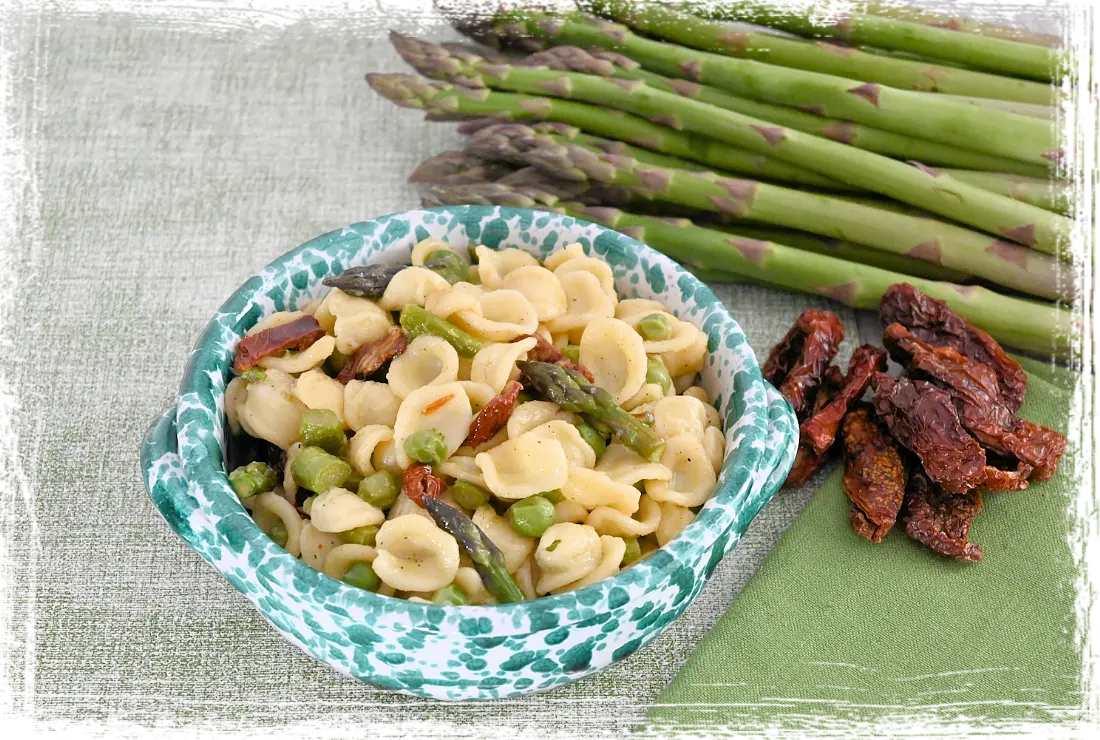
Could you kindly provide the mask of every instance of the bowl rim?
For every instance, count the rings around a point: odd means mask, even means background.
[[[717,539],[738,522],[735,514],[756,487],[753,482],[767,472],[759,469],[765,459],[768,415],[765,385],[758,362],[737,322],[709,287],[669,258],[637,240],[596,223],[544,211],[488,206],[450,206],[402,211],[346,226],[316,237],[277,258],[247,280],[219,308],[194,346],[181,384],[177,408],[178,453],[189,485],[196,486],[219,503],[223,513],[215,514],[221,536],[263,550],[264,560],[279,559],[296,582],[322,579],[332,582],[321,605],[327,608],[336,592],[349,603],[368,612],[380,609],[403,612],[408,629],[438,631],[471,625],[480,634],[509,635],[538,631],[539,614],[567,612],[577,617],[554,625],[559,627],[578,622],[592,604],[610,603],[613,610],[630,606],[629,589],[667,580],[667,572],[688,553],[707,552]],[[596,243],[633,252],[639,259],[673,274],[684,303],[708,307],[711,326],[699,326],[709,337],[707,363],[714,362],[717,340],[731,349],[739,345],[744,366],[731,374],[724,418],[728,451],[713,495],[682,532],[646,559],[617,574],[580,589],[513,604],[453,607],[412,602],[355,588],[327,576],[285,551],[262,532],[234,494],[224,471],[221,440],[225,425],[217,418],[204,422],[201,411],[209,415],[208,402],[222,418],[222,392],[231,372],[232,353],[218,344],[229,325],[240,334],[263,316],[278,309],[262,290],[267,280],[285,275],[309,275],[300,290],[308,290],[334,271],[326,259],[310,259],[311,254],[322,253],[339,262],[334,253],[356,238],[362,242],[347,265],[372,263],[379,253],[392,248],[393,240],[385,241],[396,221],[426,214],[447,216],[468,224],[488,218],[513,219],[529,225],[534,219],[554,221],[563,232],[579,226],[596,234],[591,240],[577,238],[589,256],[600,257]],[[737,403],[752,405],[757,411],[750,423],[740,424],[733,417]],[[222,391],[214,388],[211,363],[221,373]],[[386,242],[375,251],[368,247],[372,237]],[[740,434],[738,446],[731,451],[730,443],[735,432]],[[421,237],[407,233],[410,249]],[[196,424],[214,434],[194,434]],[[723,519],[730,519],[719,529],[713,525]],[[223,325],[218,319],[232,319],[234,323]],[[293,276],[283,284],[294,285]]]

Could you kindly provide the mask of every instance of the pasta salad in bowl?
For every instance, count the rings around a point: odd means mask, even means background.
[[[152,427],[142,450],[150,493],[171,526],[245,594],[278,630],[315,657],[379,687],[445,699],[494,698],[553,688],[598,670],[636,650],[683,611],[791,466],[797,429],[788,405],[765,382],[739,328],[710,291],[674,263],[622,234],[563,216],[511,209],[468,206],[416,211],[358,224],[316,239],[272,264],[225,303],[194,352],[177,406]]]

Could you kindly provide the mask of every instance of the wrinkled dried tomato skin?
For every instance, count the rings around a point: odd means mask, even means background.
[[[1027,375],[1019,364],[987,333],[971,325],[948,307],[946,303],[927,296],[911,285],[903,283],[890,286],[880,302],[880,315],[884,327],[898,322],[907,328],[919,339],[935,347],[951,347],[975,362],[988,366],[995,372],[1005,403],[1014,414],[1022,404],[1026,393]]]
[[[403,492],[420,507],[424,509],[423,496],[429,496],[436,499],[446,490],[446,485],[443,480],[433,475],[432,469],[428,464],[416,463],[405,469],[403,473]]]
[[[824,373],[837,352],[844,337],[844,329],[838,317],[830,311],[807,310],[800,315],[794,326],[772,350],[762,370],[764,376],[791,404],[798,418],[804,421],[810,409],[811,401]]]
[[[337,376],[336,380],[344,384],[359,377],[366,377],[374,373],[386,363],[406,350],[408,342],[407,337],[401,329],[395,327],[379,340],[360,346],[351,357]]]
[[[1055,431],[1015,417],[1014,412],[1004,400],[996,373],[987,366],[972,360],[950,347],[935,347],[920,340],[905,327],[896,323],[888,326],[884,333],[884,342],[896,361],[908,367],[912,375],[933,380],[949,391],[963,426],[982,444],[999,455],[1015,458],[1035,470],[1033,478],[1044,481],[1053,475],[1066,446],[1066,438]],[[1026,475],[1022,487],[1019,480],[1020,467],[1013,478],[990,473],[991,486],[1001,490],[1018,490],[1026,485]]]
[[[501,393],[493,397],[478,413],[472,422],[468,435],[462,445],[475,448],[488,441],[502,428],[506,425],[517,403],[518,395],[524,386],[517,381],[510,381],[504,388]]]
[[[816,454],[825,454],[835,441],[838,429],[849,407],[863,396],[874,374],[887,369],[886,353],[883,349],[870,345],[862,345],[853,352],[843,386],[831,401],[821,409],[815,409],[813,415],[800,426],[800,438],[805,439]]]
[[[874,543],[880,543],[893,527],[904,500],[907,478],[904,463],[894,440],[875,418],[869,406],[861,405],[848,412],[844,419],[842,433],[844,442],[846,471],[843,481],[844,490],[853,503],[849,519],[859,535]]]
[[[529,334],[516,339],[531,338],[536,339],[537,345],[528,352],[527,360],[532,361],[552,363],[581,373],[589,383],[594,383],[594,377],[588,369],[568,358],[558,349],[541,336],[536,334]]]
[[[803,486],[818,468],[825,462],[827,451],[818,454],[801,434],[795,460],[790,473],[784,483],[784,488],[793,488]],[[815,414],[827,405],[835,396],[843,385],[844,377],[840,370],[834,365],[830,365],[827,369],[815,396],[814,409]]]
[[[984,482],[986,459],[984,449],[963,429],[949,393],[927,382],[878,373],[872,378],[873,402],[876,413],[899,442],[918,456],[929,478],[950,493],[963,494]]]
[[[914,470],[910,477],[906,492],[906,511],[905,518],[906,530],[909,537],[930,547],[934,552],[947,557],[974,562],[981,561],[983,554],[979,545],[967,541],[972,520],[981,512],[983,505],[981,495],[977,490],[961,496],[950,495],[931,483],[921,470]]]
[[[325,330],[312,315],[306,315],[282,325],[265,329],[252,335],[242,338],[237,347],[233,371],[240,373],[252,368],[261,359],[268,356],[279,354],[287,350],[304,350],[325,335]]]

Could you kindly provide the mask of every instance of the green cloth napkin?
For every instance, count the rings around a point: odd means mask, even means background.
[[[893,717],[984,720],[990,724],[1066,720],[1081,704],[1082,656],[1074,641],[1076,569],[1071,555],[1069,507],[1075,492],[1073,465],[1067,454],[1054,479],[1021,492],[984,494],[984,512],[972,523],[971,540],[983,546],[984,560],[974,565],[941,558],[896,527],[880,546],[859,539],[848,524],[841,468],[833,472],[649,712],[648,727],[663,730],[722,726],[751,727],[843,725]],[[1022,417],[1066,432],[1075,374],[1024,358],[1030,380]]]

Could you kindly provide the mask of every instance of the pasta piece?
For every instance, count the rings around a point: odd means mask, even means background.
[[[554,269],[553,273],[560,281],[568,274],[581,271],[589,273],[596,277],[603,292],[612,300],[613,304],[618,302],[618,296],[615,289],[614,276],[610,266],[605,261],[587,256],[575,257],[564,262]]]
[[[654,421],[654,430],[658,436],[668,440],[681,434],[691,434],[702,442],[704,430],[708,425],[706,404],[691,396],[672,396],[660,400],[653,409]]]
[[[424,592],[431,592],[444,587],[453,581],[458,570],[459,558],[458,544],[453,536],[436,526],[431,520],[416,516],[403,516],[383,522],[376,536],[376,556],[373,562],[373,569],[382,582],[398,590]]]
[[[647,495],[642,495],[639,502],[639,507],[635,517],[629,516],[614,508],[603,506],[595,508],[587,517],[584,522],[595,529],[599,534],[620,537],[640,537],[655,532],[660,523],[661,511],[659,504]]]
[[[408,394],[402,402],[394,428],[394,440],[397,464],[403,469],[412,463],[404,449],[404,441],[411,434],[419,430],[433,429],[442,434],[446,443],[447,457],[453,454],[461,445],[468,433],[473,414],[469,400],[462,385],[458,381],[420,388]]]
[[[494,394],[500,393],[508,382],[519,378],[519,371],[515,363],[527,359],[528,352],[536,346],[537,339],[529,337],[512,343],[502,343],[485,345],[474,357],[471,368],[471,380],[477,383],[482,383],[492,388]]]
[[[345,293],[338,289],[332,289],[326,295],[317,309],[312,313],[326,331],[330,333],[334,332],[336,317],[341,316],[352,316],[371,309],[365,304],[376,307],[372,301]]]
[[[288,350],[280,355],[271,355],[263,357],[257,363],[260,367],[268,371],[279,371],[289,374],[299,374],[316,367],[325,361],[332,353],[335,348],[335,337],[325,335],[315,342],[307,349],[300,351]]]
[[[664,317],[672,328],[673,333],[670,338],[656,341],[644,341],[645,353],[652,355],[682,351],[690,347],[701,331],[692,324],[678,319],[666,310],[662,309],[644,314],[634,314],[627,323],[634,328],[644,318],[654,313]]]
[[[608,446],[596,465],[595,470],[604,473],[617,483],[630,486],[644,480],[670,480],[673,472],[660,463],[652,463],[643,458],[633,450],[620,443],[613,443]]]
[[[647,359],[641,336],[626,323],[613,318],[597,318],[590,322],[583,331],[579,349],[579,363],[592,373],[595,384],[609,391],[618,403],[622,403],[636,394],[645,383],[647,368]]]
[[[441,318],[448,319],[455,314],[461,311],[470,311],[480,315],[481,311],[480,296],[484,293],[484,289],[480,286],[465,282],[460,282],[443,289],[438,290],[429,295],[425,303],[425,309]]]
[[[241,427],[238,416],[239,409],[247,397],[249,383],[239,376],[234,378],[227,384],[223,398],[223,404],[227,422],[233,435],[241,435]]]
[[[356,303],[351,305],[355,310],[349,310],[336,316],[333,331],[335,335],[335,349],[346,355],[351,355],[362,345],[372,343],[384,337],[393,327],[390,314],[371,301],[364,299],[356,299]]]
[[[516,500],[545,491],[560,488],[566,484],[570,471],[565,451],[561,443],[533,435],[529,432],[517,438],[503,442],[487,452],[478,453],[475,457],[475,463],[481,469],[487,486],[492,493],[505,500]]]
[[[302,442],[296,442],[287,449],[283,472],[283,481],[284,497],[291,503],[295,503],[297,498],[297,494],[299,487],[292,473],[293,464],[301,451],[303,447]]]
[[[456,249],[446,242],[441,239],[433,237],[428,237],[418,242],[411,251],[411,261],[414,266],[423,266],[430,254],[439,251],[448,251],[454,253],[465,262],[469,262],[468,256],[464,254],[465,250],[460,250]]]
[[[706,404],[710,404],[710,400],[705,390],[699,386],[692,386],[682,392],[681,395],[694,397],[695,398]]]
[[[593,528],[586,525],[570,523],[561,523],[550,526],[541,537],[534,556],[540,572],[535,591],[541,594],[547,593],[580,579],[591,573],[602,560],[602,548],[599,536]]]
[[[380,425],[391,427],[395,424],[401,400],[390,388],[388,384],[372,381],[351,380],[344,388],[344,414],[348,427],[356,432],[368,425]]]
[[[687,433],[667,439],[661,462],[673,472],[672,478],[668,481],[650,481],[646,483],[646,491],[656,501],[673,503],[689,508],[703,504],[712,494],[716,484],[716,474],[701,440],[693,434]]]
[[[323,300],[323,297],[319,297],[311,300],[300,309],[303,314],[314,315],[319,308]]]
[[[598,278],[590,273],[578,270],[566,274],[559,279],[567,298],[567,308],[566,313],[547,322],[546,326],[552,334],[560,334],[581,329],[596,319],[613,317],[616,304],[602,289]]]
[[[486,487],[484,477],[475,462],[473,457],[456,455],[449,458],[440,465],[434,466],[435,472],[439,475],[451,477],[457,481],[465,481],[476,485],[482,488]]]
[[[508,438],[514,439],[531,430],[547,422],[558,419],[574,424],[579,422],[579,418],[570,412],[562,411],[557,404],[546,401],[529,401],[517,405],[508,421],[506,426]]]
[[[521,249],[516,248],[492,249],[483,245],[479,245],[474,249],[478,262],[478,274],[482,285],[491,290],[496,289],[509,273],[523,266],[538,266],[538,260],[531,254]]]
[[[449,284],[445,278],[426,268],[414,266],[402,270],[394,276],[386,288],[377,305],[387,311],[400,311],[406,306],[412,304],[423,307],[429,295],[438,290],[448,289]]]
[[[515,573],[520,566],[532,553],[536,544],[534,539],[525,536],[516,531],[506,519],[496,514],[495,510],[487,504],[478,508],[472,516],[472,520],[503,554],[508,573]]]
[[[381,510],[365,501],[355,494],[343,488],[332,488],[318,495],[313,502],[310,512],[311,523],[318,530],[322,532],[337,533],[360,527],[381,524],[385,519],[385,515]]]
[[[661,518],[655,533],[658,544],[662,547],[673,539],[693,520],[694,516],[690,509],[670,502],[660,502]]]
[[[707,423],[708,427],[717,427],[720,431],[722,427],[722,420],[720,412],[712,405],[706,402],[704,405],[705,412],[707,416]]]
[[[286,531],[287,537],[284,549],[293,556],[297,557],[301,551],[301,535],[303,527],[303,522],[295,507],[284,498],[272,492],[266,492],[255,497],[253,508],[253,514],[255,522],[260,529],[270,537],[276,522],[281,522]]]
[[[323,572],[325,561],[330,551],[344,543],[336,534],[322,532],[314,527],[311,523],[307,523],[302,527],[300,536],[301,554],[301,560],[315,569]]]
[[[540,438],[558,441],[564,450],[569,467],[593,468],[596,463],[596,455],[594,450],[581,436],[576,426],[561,420],[552,420],[534,428],[528,433]]]
[[[662,359],[671,377],[675,377],[687,374],[695,374],[702,370],[706,361],[708,341],[708,335],[698,330],[693,343],[683,350],[663,354]]]
[[[544,260],[545,267],[551,271],[555,270],[565,262],[572,259],[581,258],[586,256],[582,245],[578,243],[573,243],[554,252]]]
[[[427,386],[453,382],[457,379],[459,366],[457,352],[451,344],[441,337],[425,335],[414,338],[405,351],[392,360],[387,375],[390,390],[402,400],[415,390]]]
[[[520,336],[534,333],[538,326],[538,317],[535,310],[522,294],[514,290],[495,290],[481,294],[479,298],[480,312],[465,310],[459,311],[452,317],[455,322],[486,341],[497,342],[508,342]]]
[[[454,456],[472,457],[476,459],[477,455],[485,452],[489,452],[507,440],[506,430],[501,429],[488,440],[474,448],[464,445],[455,452]]]
[[[456,573],[454,583],[466,593],[471,605],[489,605],[498,603],[485,586],[475,568],[471,567],[459,567]]]
[[[725,437],[721,429],[715,426],[708,426],[704,433],[703,446],[714,470],[716,475],[720,473],[724,461],[725,451]]]
[[[386,515],[387,520],[392,520],[404,516],[416,515],[434,521],[426,510],[417,504],[403,492],[398,495],[394,503],[390,508]]]
[[[377,551],[373,547],[356,544],[342,544],[330,549],[324,562],[324,574],[338,580],[342,579],[352,565],[359,562],[372,563],[376,557]]]
[[[634,298],[618,301],[615,312],[615,317],[634,326],[642,318],[654,313],[667,313],[667,308],[661,303],[655,300]]]
[[[554,505],[555,512],[554,517],[554,523],[568,522],[577,523],[584,523],[589,516],[588,510],[578,502],[566,499],[563,499]],[[620,516],[628,516],[622,513],[620,511]]]
[[[303,317],[308,312],[300,311],[280,311],[269,315],[263,318],[245,332],[245,336],[251,336],[267,329],[273,328],[284,325]]]
[[[599,563],[585,576],[573,582],[552,591],[552,593],[560,593],[581,588],[603,580],[620,572],[622,560],[626,550],[626,544],[623,539],[613,536],[601,535],[599,539],[601,547],[601,555]]]
[[[682,394],[696,384],[697,373],[695,372],[689,373],[673,377],[673,386],[676,392],[677,393]]]
[[[342,425],[347,426],[344,411],[344,405],[345,387],[319,369],[315,368],[299,375],[296,381],[291,395],[297,399],[306,407],[310,409],[328,409],[334,412]]]
[[[657,401],[665,397],[665,393],[660,385],[653,383],[646,383],[630,398],[620,404],[624,410],[632,411],[648,404],[653,404]]]
[[[502,279],[499,285],[500,289],[511,289],[523,294],[535,310],[540,323],[548,321],[566,313],[566,295],[557,276],[546,268],[536,265],[526,265],[511,271]]]
[[[347,459],[352,468],[358,475],[366,477],[374,473],[379,469],[375,467],[374,457],[380,445],[393,439],[393,430],[389,427],[382,425],[368,425],[360,428],[350,440]]]
[[[393,440],[391,439],[382,442],[375,449],[372,455],[371,462],[375,471],[384,470],[399,476],[403,473],[404,468],[399,464],[397,456],[397,448]]]
[[[532,558],[527,558],[514,575],[516,582],[524,594],[525,598],[529,600],[537,598],[538,595],[535,589]]]
[[[248,384],[244,402],[237,408],[238,420],[243,430],[251,436],[265,440],[285,450],[299,438],[301,414],[305,407],[291,396],[295,380],[287,373],[271,369],[264,380]]]
[[[581,505],[590,510],[603,506],[614,508],[628,515],[638,510],[641,492],[633,486],[616,482],[603,472],[581,468],[571,468],[565,485],[560,487],[564,497]]]
[[[476,412],[485,406],[498,392],[492,387],[482,382],[475,382],[471,380],[459,381],[466,392],[472,407]]]

